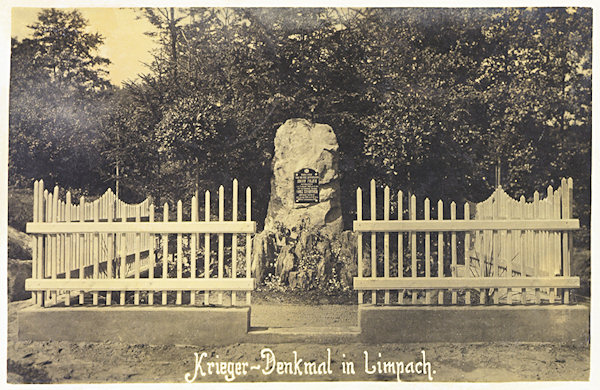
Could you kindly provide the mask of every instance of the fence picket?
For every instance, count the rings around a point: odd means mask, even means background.
[[[532,253],[533,257],[533,270],[534,276],[540,276],[540,255],[541,251],[540,232],[536,231],[532,231],[533,245],[532,247],[533,249]],[[539,212],[540,208],[539,192],[536,190],[534,193],[534,202],[532,206],[532,218],[537,220],[540,216]],[[537,288],[534,289],[535,303],[540,304],[540,290]]]
[[[444,275],[444,264],[443,260],[444,246],[444,241],[443,232],[437,232],[438,244],[438,248],[437,246],[438,254],[438,277],[443,279]],[[440,199],[437,206],[437,216],[439,221],[443,221],[443,201]],[[438,295],[438,304],[443,306],[444,300],[444,290],[439,290]]]
[[[251,234],[247,232],[246,237],[246,278],[249,279],[251,278]],[[251,188],[247,186],[246,193],[246,221],[249,222],[251,221],[251,204],[252,206],[251,197]],[[246,304],[249,306],[251,303],[251,292],[247,290],[246,295]]]
[[[71,246],[72,242],[72,234],[65,235],[66,239],[65,246],[66,246],[65,257],[65,279],[71,279],[72,261],[72,250]],[[69,190],[66,194],[66,201],[65,220],[67,223],[71,222],[71,194]],[[65,305],[68,306],[70,305],[70,291],[67,292],[65,299]]]
[[[134,279],[140,279],[141,263],[141,233],[135,233],[135,239],[134,244],[135,248],[134,261]],[[135,213],[135,220],[138,224],[141,220],[141,210],[137,207],[133,210]],[[134,305],[140,305],[140,292],[135,290],[134,295]]]
[[[376,239],[376,233],[372,231],[371,236],[371,278],[377,278],[377,262]],[[370,183],[370,212],[371,220],[374,221],[376,220],[376,189],[375,180],[373,179]],[[377,291],[372,289],[371,296],[371,301],[372,305],[376,305],[377,301]]]
[[[398,236],[397,239],[398,243],[397,247],[398,253],[398,277],[402,278],[404,273],[404,252],[403,243],[404,235],[402,232],[398,232]],[[403,191],[398,191],[397,199],[398,207],[398,214],[397,218],[399,221],[403,219]],[[404,290],[398,290],[398,304],[404,304]],[[362,240],[362,233],[359,234]]]
[[[54,234],[52,237],[52,279],[56,279],[57,277],[59,257],[59,247],[58,234]],[[55,185],[51,200],[52,208],[52,222],[58,222],[58,194],[59,190],[58,186]],[[51,301],[52,305],[57,305],[58,290],[52,291],[52,296]]]
[[[520,237],[519,241],[520,249],[521,254],[519,263],[520,267],[520,271],[521,277],[526,277],[527,243],[527,232],[520,229],[519,233]],[[520,196],[519,202],[518,215],[519,219],[526,219],[526,206],[524,194]],[[526,305],[527,301],[527,289],[522,287],[521,292],[521,303]]]
[[[204,236],[205,240],[204,251],[204,276],[207,280],[210,276],[210,234],[206,233]],[[210,221],[210,192],[207,190],[205,193],[205,221],[208,222]],[[210,291],[204,291],[204,301],[205,305],[209,305]]]
[[[553,242],[553,251],[554,255],[553,270],[553,275],[561,275],[561,232],[552,232]],[[558,187],[554,192],[553,197],[553,215],[555,219],[561,219],[561,206],[560,191]],[[560,291],[554,288],[555,295],[556,293],[555,299],[558,297],[559,300],[561,300]]]
[[[116,255],[114,249],[115,234],[108,234],[107,237],[108,252],[107,253],[107,278],[112,280],[113,276],[113,263]],[[114,215],[113,207],[114,207],[109,194],[106,201],[107,209],[107,222],[110,223],[113,221],[113,213]],[[112,305],[112,291],[108,290],[106,293],[106,305]]]
[[[464,238],[464,261],[465,265],[464,267],[465,277],[471,277],[470,266],[470,260],[469,253],[471,237],[470,232],[466,231]],[[464,215],[464,220],[470,220],[470,207],[468,203],[469,202],[465,202],[463,209]],[[471,292],[468,288],[465,293],[465,305],[471,305]]]
[[[178,280],[182,278],[183,256],[183,238],[181,233],[177,233],[177,262],[176,277]],[[177,201],[177,222],[183,222],[183,215],[182,217],[183,212],[182,208],[183,208],[181,200]],[[182,291],[178,290],[176,293],[176,305],[182,305]]]
[[[44,274],[46,265],[46,257],[44,249],[45,244],[43,242],[47,239],[42,235],[38,235],[37,244],[37,260],[38,258],[36,276],[40,279],[44,279],[45,275]],[[43,180],[39,180],[38,184],[37,199],[38,199],[37,206],[37,222],[44,222],[44,205],[45,207],[44,198],[44,184]],[[44,293],[41,291],[36,292],[37,298],[37,305],[42,307],[45,305],[44,300]]]
[[[65,271],[65,240],[66,234],[58,234],[58,247],[59,251],[58,260],[58,274],[63,274]],[[65,206],[63,202],[59,200],[59,217],[58,221],[62,223],[65,219]]]
[[[38,257],[38,239],[39,235],[33,235],[32,256],[32,279],[38,279],[38,270],[40,261]],[[39,183],[36,179],[34,182],[33,195],[33,213],[32,218],[34,223],[38,222],[39,200]],[[32,293],[32,304],[39,305],[41,301],[37,293]]]
[[[218,237],[218,279],[223,279],[224,275],[224,234],[219,232]],[[219,221],[224,221],[224,187],[221,185],[219,188]],[[218,304],[223,306],[223,292],[219,290],[218,297]]]
[[[555,276],[554,267],[554,246],[553,233],[546,232],[546,256],[547,272],[549,276]],[[546,209],[546,219],[553,219],[554,207],[554,192],[552,186],[548,186],[547,189],[546,200],[547,198]],[[550,304],[554,304],[556,293],[556,289],[550,289],[548,298]]]
[[[451,249],[452,271],[452,277],[457,277],[457,247],[456,232],[451,232]],[[451,201],[451,220],[456,220],[456,203]],[[453,289],[452,294],[452,303],[453,305],[457,304],[457,291]]]
[[[127,248],[128,242],[126,234],[124,233],[119,235],[120,241],[120,279],[126,279],[127,267],[126,260],[127,252]],[[124,204],[121,202],[119,202],[119,206],[121,221],[125,220],[125,213]],[[120,293],[120,305],[125,305],[126,301],[126,291],[122,290]]]
[[[488,249],[489,236],[490,232],[488,231],[478,231],[479,238],[481,239],[479,251],[478,255],[479,259],[479,276],[484,277],[489,276],[487,271]],[[477,208],[478,208],[477,214],[479,219],[489,219],[488,207],[489,203],[487,201],[481,204],[478,204]],[[489,293],[489,289],[480,289],[480,304],[483,305],[487,303],[487,297]],[[481,218],[478,216],[481,215]]]
[[[156,265],[155,244],[155,237],[153,234],[150,238],[149,257],[150,258],[148,276],[149,279],[154,279],[154,274]],[[151,203],[149,213],[149,223],[153,223],[155,219],[155,215],[154,204]],[[148,304],[153,306],[154,302],[155,289],[153,290],[148,292]]]
[[[492,254],[491,259],[493,266],[493,273],[496,277],[500,277],[500,266],[501,254],[499,250],[502,237],[501,236],[501,231],[497,230],[491,232]],[[499,196],[495,196],[495,201],[492,204],[492,219],[496,220],[500,219],[500,201],[498,200]],[[498,305],[501,290],[497,288],[494,288],[492,293],[493,303]],[[496,191],[495,195],[497,195],[499,193]]]
[[[93,260],[93,276],[92,274],[93,279],[99,279],[99,257],[100,253],[99,242],[99,233],[94,233],[93,238],[93,252],[92,256]],[[99,205],[97,201],[94,201],[93,206],[93,218],[95,223],[97,223],[99,219]],[[98,305],[98,296],[100,295],[95,290],[92,294],[93,305],[96,306]]]
[[[237,235],[232,233],[232,254],[231,263],[232,261],[231,270],[231,278],[233,279],[237,278]],[[237,222],[238,204],[238,183],[237,179],[233,179],[232,208],[232,220]],[[236,305],[237,297],[235,291],[231,291],[231,305],[234,306]]]
[[[390,261],[389,260],[389,233],[385,231],[384,236],[384,277],[389,278]],[[384,189],[384,220],[389,220],[390,208],[390,191],[387,185]],[[390,300],[390,294],[389,290],[384,290],[384,304],[389,306]]]
[[[503,244],[506,250],[505,260],[506,264],[506,277],[511,278],[513,275],[513,260],[514,254],[513,245],[513,241],[514,234],[512,230],[506,230],[506,237]],[[513,207],[510,207],[509,203],[510,199],[504,198],[503,203],[503,217],[506,219],[512,219],[513,215],[512,214]],[[508,288],[506,297],[507,296],[506,300],[507,304],[512,305],[512,289]]]
[[[568,248],[567,253],[566,266],[564,276],[571,276],[571,260],[573,257],[573,235],[571,232],[567,232],[568,242]],[[568,189],[568,209],[567,219],[573,218],[574,199],[573,196],[573,179],[569,177],[567,181]],[[565,303],[570,303],[570,299],[567,299]],[[569,292],[567,288],[567,298],[569,297]]]
[[[162,247],[163,251],[162,256],[162,279],[165,280],[168,278],[168,259],[169,255],[168,250],[168,234],[161,234],[162,242]],[[165,202],[163,206],[163,222],[169,222],[169,208],[168,203]],[[167,305],[167,291],[163,291],[162,294],[162,302],[161,300],[162,305]]]
[[[363,278],[363,233],[359,231],[357,239],[357,261],[358,267],[357,272],[358,278]],[[356,206],[357,208],[357,220],[360,221],[362,220],[362,191],[360,187],[358,187],[356,192],[357,200]],[[363,291],[358,291],[358,304],[360,305],[364,303],[363,296]]]
[[[561,181],[562,209],[562,218],[564,219],[571,218],[572,213],[571,208],[572,184],[572,178],[567,181],[564,177]],[[572,248],[570,235],[568,232],[564,232],[562,245],[563,255],[563,276],[570,276],[570,264],[571,252],[570,248]],[[563,289],[563,303],[567,304],[570,303],[570,293],[568,289]]]
[[[424,260],[425,264],[425,273],[424,278],[431,278],[430,251],[430,233],[426,231],[425,236],[425,256]],[[430,201],[428,197],[424,201],[424,220],[430,220]],[[431,304],[431,291],[426,289],[425,304],[427,305]]]
[[[79,279],[83,281],[85,274],[85,259],[84,261],[85,253],[85,234],[80,234],[75,237],[78,237],[79,247],[78,253],[79,261]],[[79,203],[79,223],[85,223],[84,213],[85,205],[85,197],[81,195]],[[79,298],[79,304],[82,305],[84,304],[85,294],[84,296],[84,291],[80,291]]]
[[[410,233],[411,245],[411,277],[416,279],[417,275],[417,256],[416,239],[416,235],[415,231]],[[416,197],[413,193],[410,198],[410,220],[416,220]],[[413,305],[417,304],[417,292],[413,289],[411,292],[411,302]]]
[[[197,274],[196,267],[197,256],[196,252],[197,248],[197,234],[191,234],[190,253],[190,279],[196,279]],[[193,195],[191,205],[191,221],[196,222],[198,219],[198,207],[197,200],[196,196]],[[195,306],[196,290],[192,290],[194,291],[190,291],[190,304]]]

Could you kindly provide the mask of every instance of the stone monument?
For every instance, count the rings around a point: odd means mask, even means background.
[[[318,282],[322,284],[332,276],[335,260],[332,254],[331,243],[341,237],[343,225],[340,201],[340,175],[338,170],[339,148],[335,134],[330,126],[323,124],[316,124],[304,119],[289,119],[277,130],[274,142],[275,150],[273,159],[270,197],[263,231],[253,238],[252,271],[256,279],[261,283],[270,273],[291,287],[303,289],[312,287]],[[338,275],[344,275],[348,273],[338,265]],[[315,259],[317,253],[317,263],[312,263]]]
[[[331,237],[340,233],[343,227],[340,199],[340,177],[338,169],[339,156],[337,138],[331,127],[324,124],[316,124],[304,119],[289,119],[277,130],[274,142],[275,150],[272,165],[271,191],[265,222],[265,230],[272,230],[278,222],[290,230],[304,222],[307,227],[319,229],[322,233]]]

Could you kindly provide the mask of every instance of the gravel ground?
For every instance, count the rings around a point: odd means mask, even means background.
[[[589,347],[584,345],[533,343],[524,344],[514,343],[453,344],[449,343],[368,345],[357,343],[340,345],[302,344],[263,345],[246,343],[220,347],[130,345],[110,342],[101,343],[39,342],[16,341],[17,311],[29,305],[29,301],[9,303],[8,308],[8,383],[51,383],[184,382],[186,372],[193,376],[196,362],[194,353],[207,354],[202,363],[218,361],[248,362],[249,366],[261,365],[261,369],[249,370],[247,375],[237,375],[234,381],[375,381],[396,381],[398,376],[392,373],[366,373],[364,351],[368,351],[370,361],[401,361],[405,363],[422,360],[422,350],[434,371],[433,381],[472,382],[535,381],[586,381],[589,377]],[[252,326],[356,326],[356,306],[332,305],[314,306],[253,304]],[[278,361],[294,361],[293,350],[300,359],[318,364],[327,360],[327,348],[331,355],[331,374],[320,375],[263,373],[265,362],[261,357],[261,349],[269,347]],[[427,375],[404,373],[399,379],[408,381],[428,381]],[[196,381],[219,382],[225,381],[224,375],[197,376]],[[351,375],[342,372],[342,362],[354,362],[355,374]]]

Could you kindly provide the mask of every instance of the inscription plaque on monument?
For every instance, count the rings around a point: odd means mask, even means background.
[[[319,203],[319,177],[318,172],[312,169],[306,168],[294,173],[294,185],[295,203]]]

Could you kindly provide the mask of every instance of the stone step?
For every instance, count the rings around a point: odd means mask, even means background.
[[[252,327],[246,337],[246,342],[253,343],[262,343],[266,344],[273,343],[305,343],[332,344],[354,342],[359,342],[360,328],[352,326],[350,327]]]

